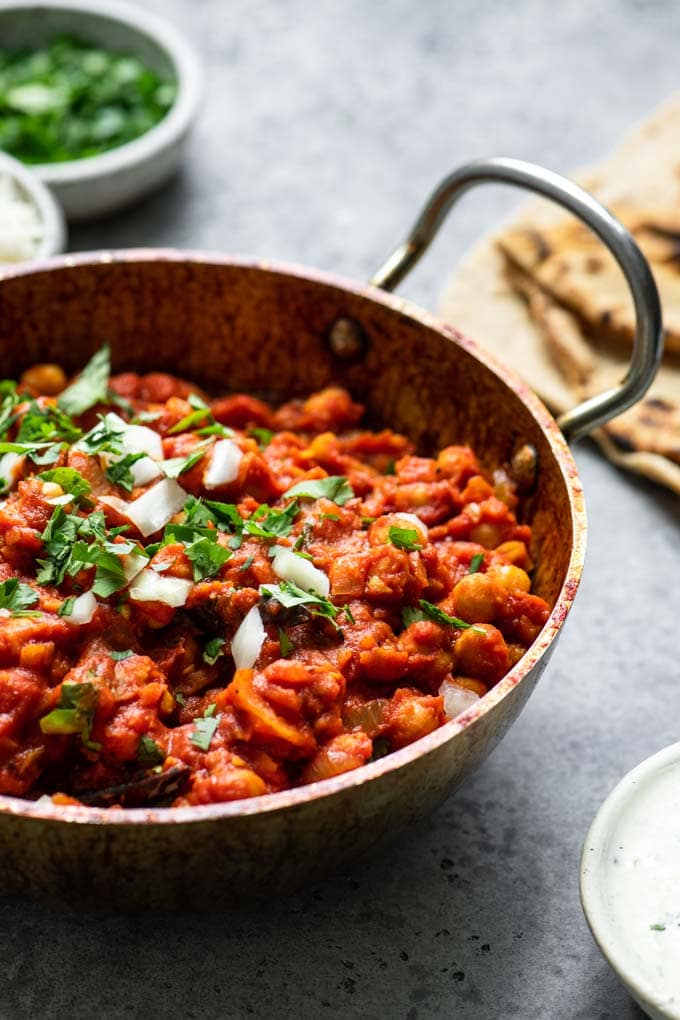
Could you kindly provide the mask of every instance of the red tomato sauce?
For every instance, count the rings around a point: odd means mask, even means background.
[[[0,392],[0,674],[0,793],[33,799],[46,794],[56,803],[193,805],[235,800],[287,789],[351,770],[429,734],[497,684],[533,641],[549,616],[548,604],[531,593],[531,531],[516,519],[517,500],[512,481],[502,467],[488,476],[469,447],[449,446],[434,457],[420,456],[402,434],[361,428],[363,408],[335,386],[276,408],[244,394],[210,399],[194,385],[161,373],[99,376],[89,364],[84,395],[54,366],[37,366]]]

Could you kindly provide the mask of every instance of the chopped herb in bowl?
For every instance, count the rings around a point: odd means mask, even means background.
[[[69,36],[59,36],[42,49],[7,50],[0,47],[0,148],[26,163],[37,164],[65,162],[98,155],[140,137],[161,120],[170,110],[176,95],[176,84],[158,75],[134,55],[108,51]]]

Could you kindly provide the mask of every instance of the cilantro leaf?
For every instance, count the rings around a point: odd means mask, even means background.
[[[165,754],[151,737],[147,734],[143,734],[140,738],[137,753],[137,760],[144,768],[153,768],[157,766],[162,765],[165,760]]]
[[[99,745],[92,744],[89,739],[94,717],[98,703],[99,693],[94,684],[87,683],[63,683],[58,707],[40,719],[40,728],[43,733],[53,735],[79,734],[84,744],[92,749],[99,749]]]
[[[484,561],[484,553],[477,553],[471,559],[468,573],[471,574],[478,572]]]
[[[425,613],[420,610],[413,607],[407,607],[403,607],[401,615],[404,627],[410,626],[414,623],[423,621],[427,619]]]
[[[132,492],[134,485],[134,476],[131,469],[134,464],[148,455],[145,452],[129,453],[119,460],[109,464],[105,471],[107,478],[115,484],[119,485],[128,492]]]
[[[244,533],[270,541],[280,537],[285,537],[290,534],[295,519],[300,511],[298,500],[293,500],[282,510],[268,507],[265,503],[261,505],[250,518],[242,522],[242,529]]]
[[[249,432],[248,435],[256,440],[260,448],[263,449],[269,445],[274,437],[275,433],[271,429],[260,427],[252,427]]]
[[[58,610],[58,616],[63,617],[70,617],[72,614],[76,597],[74,596],[68,596],[62,603]]]
[[[419,531],[416,529],[403,528],[395,526],[390,526],[388,533],[388,541],[397,548],[407,551],[416,551],[422,549],[422,537]]]
[[[344,506],[347,501],[354,497],[354,492],[346,477],[342,476],[330,476],[320,479],[312,479],[296,483],[283,494],[283,498],[296,496],[315,500],[324,497],[334,502],[340,506]]]
[[[120,454],[122,450],[123,431],[104,417],[100,417],[99,422],[88,432],[78,440],[77,447],[90,455],[97,453],[109,452],[115,454]]]
[[[45,471],[40,473],[38,477],[45,481],[54,483],[60,486],[64,491],[72,496],[77,500],[81,497],[86,496],[91,492],[91,485],[83,476],[80,472],[72,468],[66,467],[60,467]]]
[[[278,628],[278,633],[280,645],[281,656],[284,658],[288,658],[295,649],[295,645],[294,643],[282,628]]]
[[[215,706],[210,705],[203,717],[194,720],[194,728],[190,736],[191,743],[203,751],[208,751],[213,737],[219,723],[220,716],[214,716]],[[212,709],[212,713],[208,715],[209,710]]]
[[[259,591],[266,600],[273,599],[285,608],[305,607],[310,615],[326,618],[339,630],[336,621],[341,610],[328,599],[306,591],[290,580],[283,580],[277,585],[261,585]]]
[[[206,452],[206,447],[201,447],[200,449],[196,449],[187,456],[167,459],[160,462],[160,466],[167,477],[176,478],[187,472],[205,456]]]
[[[18,578],[11,578],[0,583],[0,609],[7,609],[15,616],[21,614],[39,601],[39,595],[31,586],[19,582]]]
[[[108,385],[110,373],[110,348],[106,345],[96,352],[75,381],[60,394],[57,401],[59,408],[71,415],[80,415],[97,404],[106,402],[108,397]]]
[[[204,527],[192,524],[171,524],[166,525],[163,538],[164,545],[174,542],[179,542],[183,544],[185,553],[192,563],[194,581],[199,581],[216,575],[222,566],[232,555],[231,550],[219,544],[217,540],[219,532],[213,528]]]
[[[467,622],[455,616],[451,616],[442,610],[437,606],[425,600],[421,599],[419,602],[421,609],[426,618],[442,625],[455,627],[459,629],[472,629],[479,633],[486,633],[483,629]]]
[[[224,654],[223,648],[226,640],[220,637],[216,637],[209,640],[206,644],[203,651],[203,658],[206,663],[210,665],[214,665],[218,658]]]
[[[122,651],[110,650],[109,652],[110,658],[115,661],[123,661],[128,658],[135,654],[131,649],[121,650]]]

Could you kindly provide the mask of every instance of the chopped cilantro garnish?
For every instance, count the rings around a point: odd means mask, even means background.
[[[416,551],[422,549],[422,537],[420,533],[417,529],[413,529],[390,526],[388,533],[389,542],[397,548],[407,551]]]
[[[336,521],[336,522],[340,520],[340,515],[333,513],[322,513],[319,518],[320,521],[327,520]]]
[[[321,479],[312,479],[296,483],[283,494],[285,498],[296,496],[301,498],[316,499],[324,497],[343,507],[348,500],[354,497],[354,491],[345,476],[329,476]]]
[[[145,452],[129,453],[119,460],[109,464],[106,469],[105,473],[109,480],[118,485],[128,492],[132,492],[134,485],[134,476],[131,469],[134,464],[148,455]]]
[[[174,697],[175,701],[182,707],[186,707],[186,701],[183,694],[180,692],[175,692]]]
[[[58,610],[58,615],[61,617],[69,617],[72,615],[74,604],[76,600],[76,596],[69,596],[62,603]]]
[[[123,661],[130,657],[135,653],[130,649],[120,650],[121,651],[111,650],[109,652],[110,658],[115,661]]]
[[[167,477],[176,478],[187,472],[201,460],[206,455],[206,447],[202,446],[194,450],[187,456],[168,459],[161,462],[161,466]]]
[[[661,923],[650,924],[650,930],[657,931],[665,931],[666,929],[666,925]]]
[[[87,748],[98,750],[100,745],[91,743],[89,739],[99,696],[97,688],[91,683],[63,683],[58,707],[39,720],[42,733],[64,735],[78,733]]]
[[[249,555],[244,562],[239,568],[239,572],[243,572],[249,569],[254,561],[254,555]]]
[[[294,643],[282,628],[278,628],[278,633],[280,645],[281,656],[284,658],[288,658],[295,649]]]
[[[218,658],[224,654],[223,647],[224,649],[225,641],[222,637],[216,637],[209,640],[206,644],[203,651],[203,660],[209,665],[214,665]]]
[[[216,707],[213,703],[206,710],[203,717],[198,718],[194,720],[194,728],[190,736],[191,743],[203,751],[208,751],[213,737],[219,723],[219,716],[215,716]]]
[[[39,601],[39,594],[31,587],[21,582],[16,578],[10,578],[0,583],[0,609],[9,610],[13,616],[23,615],[25,611]]]
[[[59,467],[42,472],[38,476],[41,480],[59,485],[64,491],[72,496],[77,501],[80,497],[87,496],[91,491],[90,483],[77,470],[67,467]]]
[[[101,417],[98,423],[88,432],[78,440],[77,447],[90,455],[106,452],[117,454],[122,453],[122,443],[123,431],[107,418]]]
[[[137,753],[137,759],[142,766],[148,768],[153,768],[159,765],[162,765],[165,760],[165,755],[153,739],[147,734],[143,734],[140,738]]]
[[[267,600],[272,599],[285,608],[304,607],[311,615],[326,618],[339,630],[336,620],[342,610],[351,618],[351,613],[348,613],[347,607],[338,608],[328,599],[306,591],[290,580],[283,580],[277,585],[260,585],[260,594]]]
[[[99,403],[106,402],[108,397],[108,384],[110,372],[110,351],[107,344],[97,351],[74,382],[61,393],[58,399],[59,408],[71,415],[79,415]]]
[[[255,537],[259,537],[270,541],[280,537],[287,537],[290,533],[295,519],[299,513],[299,505],[297,500],[293,500],[282,510],[271,508],[265,504],[261,505],[249,519],[242,521],[242,529],[244,533]]]
[[[168,524],[164,532],[163,545],[172,542],[179,542],[183,544],[185,553],[193,565],[193,575],[194,581],[199,581],[216,575],[224,563],[229,559],[232,554],[231,550],[218,543],[218,532],[213,528],[204,527],[193,524]]]
[[[40,568],[37,577],[38,584],[61,584],[66,574],[74,576],[81,570],[91,566],[96,567],[95,582],[92,589],[95,594],[105,598],[124,587],[126,583],[121,556],[138,548],[132,543],[115,543],[110,540],[127,527],[111,529],[107,535],[104,514],[100,511],[91,514],[86,518],[67,514],[61,506],[57,506],[41,536],[46,556],[37,561]],[[86,538],[93,539],[88,545]]]
[[[222,438],[232,438],[234,435],[234,430],[216,422],[214,422],[195,431],[197,436],[205,437],[216,436]]]
[[[435,605],[425,600],[421,599],[419,604],[424,616],[434,622],[447,626],[452,626],[461,629],[467,629],[471,628],[477,632],[483,634],[486,632],[481,628],[473,625],[457,617],[448,614]]]
[[[471,559],[468,573],[471,574],[478,572],[484,561],[484,553],[477,553]]]
[[[409,606],[403,608],[401,614],[404,627],[408,627],[417,622],[421,622],[427,619],[425,613],[414,607],[407,607]]]
[[[395,459],[391,457],[388,461],[384,471],[384,475],[396,475]]]
[[[270,444],[275,434],[272,430],[262,427],[252,427],[249,432],[248,435],[256,440],[260,448],[264,449]]]
[[[173,435],[190,430],[208,419],[212,419],[212,415],[209,408],[204,405],[204,407],[193,411],[183,418],[168,430],[168,435]]]

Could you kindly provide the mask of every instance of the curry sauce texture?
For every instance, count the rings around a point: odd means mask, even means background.
[[[433,457],[418,455],[405,435],[362,428],[363,408],[336,386],[275,407],[246,394],[209,397],[196,386],[163,373],[110,375],[108,351],[103,347],[73,381],[54,365],[34,365],[18,381],[0,383],[0,793],[61,803],[105,806],[196,805],[255,797],[345,773],[417,740],[473,707],[525,652],[549,616],[547,603],[531,592],[531,529],[516,519],[517,496],[504,468],[485,472],[468,446],[448,446]]]

